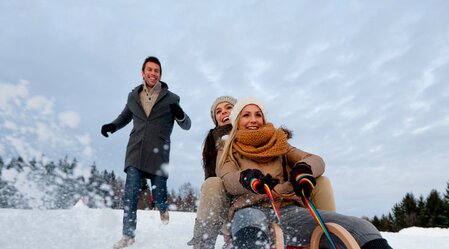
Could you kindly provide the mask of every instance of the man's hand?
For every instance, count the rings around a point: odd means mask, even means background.
[[[116,130],[116,125],[115,125],[111,123],[107,124],[106,124],[101,127],[101,133],[103,136],[108,137],[108,132],[112,133],[111,134],[115,132]]]
[[[170,104],[169,106],[172,114],[174,115],[176,119],[181,120],[184,118],[184,112],[182,108],[177,104]]]

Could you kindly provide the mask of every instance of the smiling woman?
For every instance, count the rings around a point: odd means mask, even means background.
[[[273,124],[267,122],[263,106],[256,98],[242,98],[235,106],[231,114],[233,128],[227,140],[217,167],[217,175],[222,178],[226,190],[231,197],[231,206],[227,217],[231,222],[233,245],[239,248],[263,248],[272,247],[274,242],[271,238],[270,225],[277,222],[284,232],[286,245],[299,246],[310,246],[312,233],[315,228],[314,218],[309,213],[307,206],[309,201],[314,202],[322,197],[319,182],[324,172],[325,164],[321,157],[301,150],[294,147],[287,142],[287,135],[284,129],[275,128]],[[331,222],[339,224],[352,235],[362,249],[391,249],[387,242],[373,225],[367,221],[359,218],[342,215],[330,210],[321,210],[321,215],[326,222]]]

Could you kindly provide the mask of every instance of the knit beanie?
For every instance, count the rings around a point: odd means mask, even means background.
[[[214,101],[211,107],[211,108],[210,112],[213,123],[217,126],[217,123],[215,115],[215,110],[216,108],[220,103],[227,102],[233,105],[233,107],[236,103],[238,101],[234,98],[230,96],[220,96]]]
[[[241,99],[235,104],[233,109],[229,117],[232,125],[234,125],[234,123],[237,117],[243,109],[246,106],[252,104],[257,105],[261,110],[263,114],[264,120],[265,122],[266,120],[266,115],[267,113],[264,107],[260,101],[257,98],[253,97],[249,96],[251,97],[246,97]]]

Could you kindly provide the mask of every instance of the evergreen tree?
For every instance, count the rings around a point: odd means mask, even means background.
[[[64,209],[72,207],[79,199],[80,197],[78,193],[79,185],[77,180],[74,175],[74,170],[77,164],[76,158],[71,162],[69,162],[67,156],[63,160],[59,160],[57,167],[56,176],[56,186],[55,207],[59,209]]]
[[[416,200],[412,193],[407,193],[401,202],[393,207],[394,223],[394,230],[398,231],[403,228],[414,226],[416,225],[418,213],[419,213]]]
[[[423,196],[421,195],[418,200],[417,202],[418,214],[416,225],[416,226],[421,227],[425,227],[427,222],[426,213],[426,204]]]
[[[2,170],[2,177],[6,170],[9,176],[8,178],[1,187],[0,194],[6,196],[2,201],[6,208],[18,208],[29,209],[30,207],[25,197],[18,188],[23,186],[25,177],[20,177],[21,175],[27,167],[22,157],[19,156],[18,158],[12,158],[10,162]]]
[[[444,224],[447,223],[447,216],[446,218],[444,214],[445,212],[445,206],[444,201],[440,198],[440,194],[436,190],[432,190],[426,200],[426,208],[425,206],[427,222],[426,227],[445,227]]]
[[[12,186],[9,185],[9,182],[4,179],[3,174],[4,168],[6,171],[6,166],[5,166],[2,158],[0,156],[0,208],[13,208],[9,201],[12,200],[13,196],[15,195],[16,189]]]
[[[446,188],[446,192],[445,192],[443,200],[444,204],[444,212],[445,220],[443,224],[443,227],[449,227],[449,182],[448,180]]]
[[[111,173],[109,173],[105,172],[105,179],[106,183],[110,186],[111,190],[111,203],[110,207],[114,209],[122,208],[123,206],[122,199],[123,197],[124,183],[121,179],[116,177],[116,176],[113,170]]]
[[[190,182],[189,182],[182,184],[179,190],[180,194],[179,197],[179,203],[177,203],[178,207],[178,210],[182,211],[193,212],[196,210],[196,200],[198,199],[192,186]]]

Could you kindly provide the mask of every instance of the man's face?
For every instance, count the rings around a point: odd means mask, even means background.
[[[159,65],[153,62],[147,62],[145,65],[144,69],[142,72],[142,76],[144,81],[145,81],[147,88],[151,88],[154,87],[155,84],[160,81],[160,77],[161,77],[160,73],[160,69]]]

